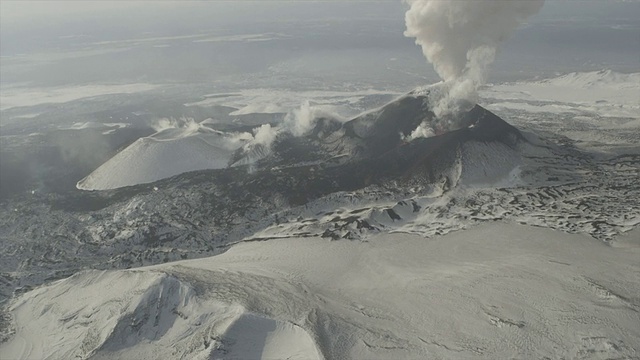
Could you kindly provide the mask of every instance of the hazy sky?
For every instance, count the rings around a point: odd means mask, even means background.
[[[39,21],[52,22],[69,22],[75,17],[97,18],[101,17],[117,19],[126,18],[131,14],[140,14],[144,13],[169,17],[189,14],[197,18],[205,15],[217,21],[222,20],[242,20],[256,16],[261,16],[269,20],[275,19],[280,15],[294,15],[306,17],[322,16],[324,14],[307,12],[295,13],[298,8],[322,8],[334,11],[345,5],[354,8],[360,7],[364,4],[376,4],[382,8],[390,4],[403,6],[399,0],[366,1],[328,1],[321,2],[309,0],[283,1],[154,1],[32,1],[4,0],[0,3],[2,10],[1,19],[7,26],[18,24],[30,26]],[[347,15],[336,12],[336,16]]]
[[[108,18],[112,19],[125,18],[131,13],[140,13],[161,14],[168,16],[192,12],[193,16],[199,17],[199,11],[210,11],[206,15],[211,16],[217,20],[229,16],[241,19],[245,16],[260,15],[266,18],[276,18],[279,12],[290,10],[299,17],[305,13],[295,13],[296,9],[312,6],[316,9],[323,8],[335,11],[342,7],[345,11],[361,9],[369,12],[372,3],[383,9],[391,5],[406,8],[401,0],[388,0],[366,1],[356,0],[316,1],[312,0],[270,1],[147,1],[43,1],[17,0],[1,0],[0,5],[0,16],[3,26],[12,26],[19,24],[26,26],[36,26],[42,22],[69,22],[76,18]],[[569,13],[579,17],[601,17],[640,18],[640,0],[547,0],[541,18],[566,17]],[[323,16],[319,13],[308,13],[306,17]],[[336,16],[353,15],[352,11],[347,14],[335,13]],[[264,12],[270,8],[273,10]]]
[[[57,84],[76,82],[145,80],[153,82],[176,81],[209,81],[227,76],[254,74],[249,81],[255,82],[257,75],[268,81],[275,79],[324,79],[331,75],[337,82],[380,77],[380,83],[399,78],[402,84],[420,76],[434,77],[433,71],[412,39],[404,37],[406,4],[399,0],[365,1],[112,1],[24,1],[0,0],[0,53],[2,57],[2,77],[0,84],[31,82]],[[492,73],[509,75],[591,70],[609,68],[620,71],[640,71],[640,1],[593,0],[547,0],[540,13],[532,17],[501,49]],[[277,40],[260,42],[200,42],[191,36],[229,36],[244,34],[276,34]],[[168,40],[139,42],[134,41],[151,38]],[[181,41],[168,39],[183,37]],[[37,54],[37,58],[24,55]]]

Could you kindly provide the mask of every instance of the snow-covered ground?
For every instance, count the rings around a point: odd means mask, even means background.
[[[581,148],[606,153],[611,153],[611,146],[617,147],[624,146],[635,153],[638,142],[638,132],[640,128],[640,73],[618,73],[608,70],[592,72],[571,73],[553,78],[541,80],[491,85],[481,91],[481,104],[485,107],[518,127],[545,133],[550,136],[563,136],[578,144]]]
[[[367,109],[371,104],[366,101],[378,97],[391,100],[391,97],[402,95],[401,93],[369,89],[358,91],[290,91],[275,89],[247,89],[238,92],[230,93],[208,94],[201,100],[185,104],[189,106],[200,106],[205,107],[210,106],[221,105],[238,108],[229,115],[243,115],[255,113],[288,113],[309,101],[312,105],[345,117],[355,115]]]
[[[282,210],[260,220],[238,217],[228,217],[238,228],[224,237],[238,242],[221,255],[127,270],[105,271],[87,270],[16,296],[9,305],[15,334],[0,346],[0,358],[122,358],[266,359],[513,358],[640,358],[640,245],[638,193],[639,75],[601,72],[567,74],[553,79],[494,85],[483,89],[481,104],[524,131],[530,141],[518,156],[496,158],[507,153],[490,144],[467,144],[462,150],[468,163],[460,169],[458,187],[446,193],[440,183],[421,195],[409,188],[403,196],[374,188],[331,194],[300,206]],[[93,266],[87,252],[73,248],[87,239],[57,236],[51,244],[25,261],[3,254],[15,264],[16,285],[39,285],[48,274],[28,274],[30,261],[54,268],[61,261],[83,261],[78,267],[125,267],[113,259],[145,248],[145,212],[175,202],[174,215],[200,224],[198,202],[189,203],[189,189],[167,196],[161,190],[129,199],[121,220],[117,205],[103,211],[72,216],[57,209],[49,220],[56,232],[89,230],[101,255]],[[227,136],[202,124],[163,129],[137,141],[101,166],[78,185],[85,189],[105,189],[148,182],[192,170],[223,167],[241,139]],[[191,107],[232,106],[244,116],[254,111],[279,112],[300,102],[302,95],[284,92],[264,93],[249,91],[207,95],[204,101],[186,104]],[[192,227],[180,227],[184,234],[176,237],[167,229],[167,240],[157,247],[164,253],[197,255],[216,228],[198,228],[206,242],[188,242]],[[339,111],[364,106],[368,96],[386,96],[370,91],[345,98],[327,92],[315,103]],[[17,236],[7,252],[32,246]],[[339,242],[320,238],[328,229],[338,236]],[[150,257],[144,264],[160,262],[162,257]],[[133,240],[119,242],[127,231]]]
[[[640,242],[627,239],[623,248],[613,248],[591,238],[520,225],[497,223],[430,239],[404,234],[380,235],[365,241],[333,241],[317,238],[298,238],[240,243],[220,256],[123,271],[86,271],[20,296],[11,306],[18,325],[14,338],[0,347],[7,358],[175,359],[179,358],[216,359],[284,358],[301,359],[502,358],[634,358],[640,355],[640,286],[637,280],[640,275]]]
[[[112,94],[130,94],[148,91],[158,88],[158,85],[143,83],[135,83],[131,84],[116,84],[84,85],[68,87],[49,88],[9,87],[3,88],[0,94],[0,110],[10,109],[16,107],[21,107],[34,106],[42,104],[59,104],[81,99]]]
[[[483,96],[493,102],[487,109],[494,110],[507,109],[534,112],[567,113],[594,115],[601,117],[627,117],[636,119],[640,118],[640,73],[625,74],[613,72],[609,70],[584,73],[572,73],[549,79],[533,81],[492,85],[486,87],[483,92]]]

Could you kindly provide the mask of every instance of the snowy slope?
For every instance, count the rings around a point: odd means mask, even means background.
[[[0,96],[0,110],[4,110],[16,107],[23,107],[34,106],[42,104],[53,104],[64,103],[80,99],[112,94],[131,94],[149,91],[159,88],[158,85],[143,83],[133,83],[131,84],[114,84],[84,85],[54,88],[32,88],[17,86],[4,88]]]
[[[490,110],[511,109],[532,112],[569,113],[589,114],[605,117],[625,117],[636,118],[640,117],[640,73],[621,74],[609,70],[584,73],[571,73],[554,78],[537,81],[522,82],[489,86],[481,93],[484,98],[495,103],[486,107]]]
[[[245,89],[237,92],[203,95],[204,99],[196,102],[184,104],[184,105],[206,107],[220,105],[232,107],[237,109],[230,115],[237,115],[280,113],[287,113],[306,104],[348,117],[357,115],[364,110],[369,109],[374,105],[388,101],[401,94],[395,92],[370,90],[358,91],[294,91],[278,89]]]
[[[543,133],[547,136],[563,136],[569,138],[581,148],[611,153],[612,147],[636,147],[638,143],[638,129],[640,129],[640,73],[618,73],[608,70],[603,70],[598,72],[572,73],[544,80],[502,84],[487,86],[481,93],[483,106],[520,128],[525,128]]]
[[[186,172],[205,169],[215,169],[225,167],[231,155],[245,140],[241,134],[229,134],[213,130],[199,124],[194,123],[182,128],[170,128],[164,129],[150,136],[139,139],[95,170],[85,178],[78,182],[77,187],[84,190],[104,190],[152,182]]]
[[[640,355],[640,286],[637,281],[640,271],[638,242],[628,242],[625,248],[613,248],[591,238],[518,225],[495,224],[430,239],[407,235],[379,235],[366,242],[295,238],[238,244],[219,256],[132,270],[111,272],[87,271],[20,296],[10,306],[17,323],[16,335],[8,342],[0,345],[1,352],[8,358],[173,359],[246,359],[289,358],[293,359],[512,358],[634,358]]]

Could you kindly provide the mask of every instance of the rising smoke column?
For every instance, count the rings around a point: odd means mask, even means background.
[[[411,6],[405,15],[406,28],[405,37],[416,37],[416,43],[421,46],[424,54],[444,82],[442,92],[433,99],[433,110],[438,118],[464,110],[464,105],[475,104],[477,100],[477,89],[485,82],[489,64],[493,62],[499,45],[511,36],[515,29],[529,17],[537,13],[543,5],[544,0],[405,0]]]

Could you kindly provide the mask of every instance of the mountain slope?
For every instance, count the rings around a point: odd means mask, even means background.
[[[78,182],[77,187],[83,190],[105,190],[153,182],[183,173],[198,170],[224,168],[234,150],[243,144],[243,139],[236,134],[229,134],[207,128],[198,124],[192,124],[184,128],[170,128],[162,130],[150,136],[141,138],[136,141],[107,161],[82,180]]]
[[[494,358],[634,358],[640,351],[639,308],[640,289],[634,276],[640,272],[638,246],[616,249],[582,235],[571,235],[533,227],[497,223],[428,240],[421,237],[399,234],[379,235],[362,242],[295,238],[237,244],[224,254],[214,257],[117,272],[88,271],[20,296],[11,306],[19,326],[13,340],[0,345],[3,354],[14,359],[45,358],[131,359],[222,358],[228,359],[271,358],[312,359]]]

